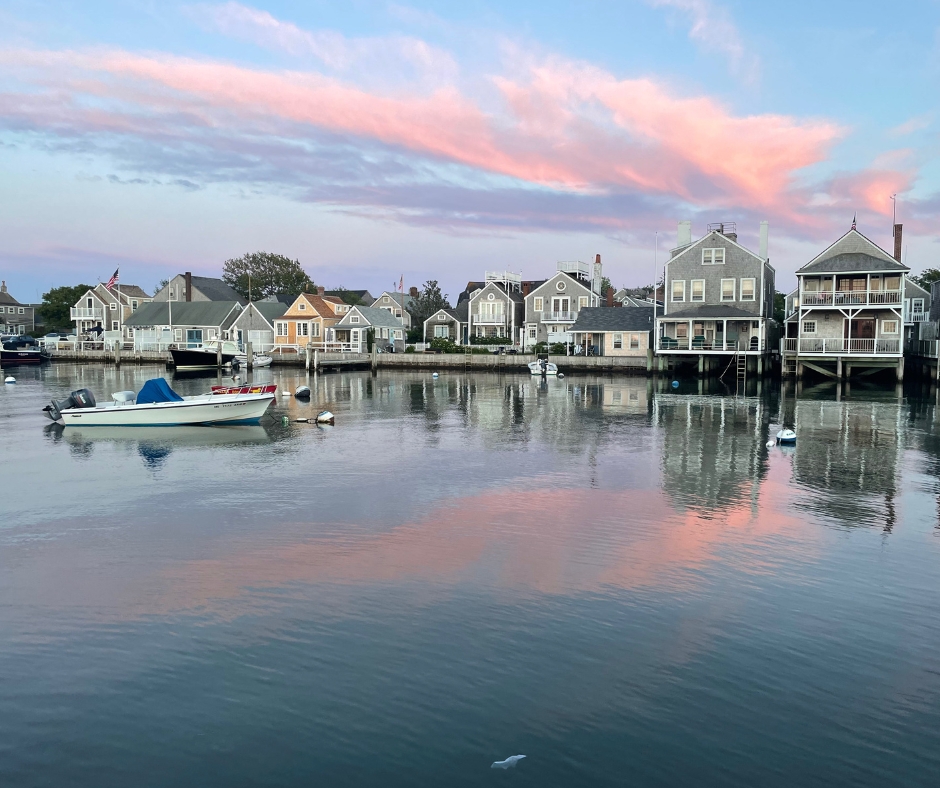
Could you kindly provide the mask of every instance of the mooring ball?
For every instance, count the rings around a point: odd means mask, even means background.
[[[671,385],[672,385],[673,388],[676,389],[679,387],[679,383],[677,380],[673,380]]]

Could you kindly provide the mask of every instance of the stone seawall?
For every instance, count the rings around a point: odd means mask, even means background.
[[[536,360],[537,356],[528,354],[508,355],[476,354],[468,356],[461,354],[434,354],[417,353],[413,354],[381,354],[376,356],[376,368],[425,369],[464,369],[515,372],[528,372],[528,364]],[[647,357],[617,357],[551,356],[550,360],[565,374],[576,373],[614,372],[624,374],[647,374]]]

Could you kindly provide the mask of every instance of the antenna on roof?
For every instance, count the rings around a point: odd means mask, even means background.
[[[892,200],[893,204],[893,216],[892,233],[892,237],[895,237],[895,235],[897,224],[896,220],[897,218],[897,193],[890,195],[890,199]]]

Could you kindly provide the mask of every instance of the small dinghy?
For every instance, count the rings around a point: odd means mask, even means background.
[[[323,411],[316,415],[316,424],[329,424],[331,425],[335,423],[335,416],[329,411]]]
[[[549,362],[544,359],[540,359],[528,364],[531,375],[553,376],[557,376],[558,372],[558,368],[556,364]]]
[[[264,368],[270,366],[273,361],[273,357],[266,354],[253,353],[252,360],[252,368]],[[247,353],[242,353],[235,356],[235,361],[237,361],[240,367],[247,368],[247,362],[248,360]]]
[[[307,386],[299,386],[294,393],[294,397],[300,399],[309,399],[311,396],[311,389]]]
[[[787,429],[783,429],[777,433],[776,439],[778,444],[785,445],[791,445],[796,443],[796,434],[793,430]]]

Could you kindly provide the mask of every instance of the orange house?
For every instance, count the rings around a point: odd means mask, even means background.
[[[275,335],[275,344],[292,345],[304,347],[308,344],[323,345],[327,329],[339,321],[348,311],[350,307],[337,297],[310,293],[301,293],[282,316],[274,321]]]

